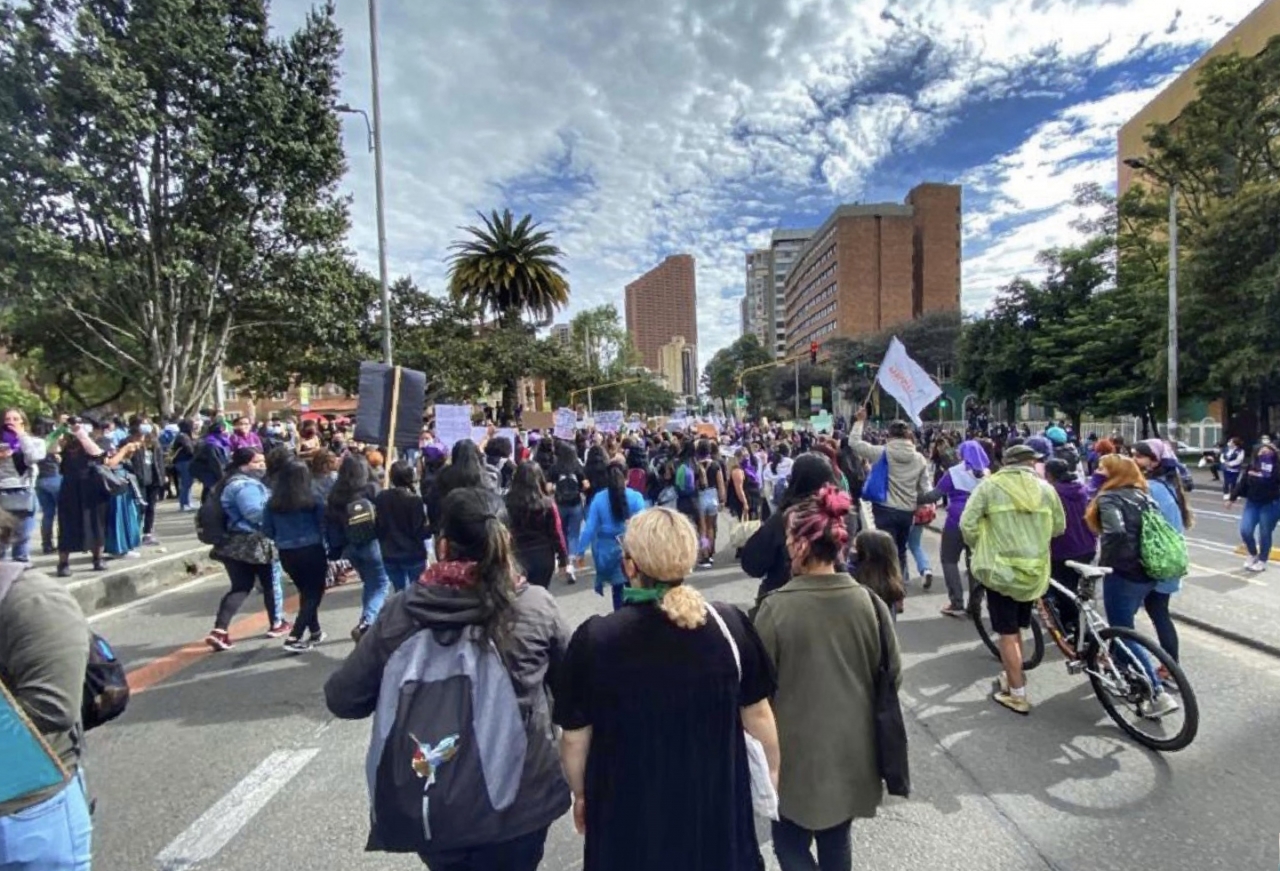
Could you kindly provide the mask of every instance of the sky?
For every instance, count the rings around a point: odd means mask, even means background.
[[[391,276],[410,275],[432,294],[445,292],[448,246],[479,211],[508,208],[535,216],[563,250],[573,301],[559,320],[608,301],[623,309],[623,287],[671,253],[691,253],[697,261],[699,356],[702,363],[739,336],[745,252],[765,244],[774,227],[818,226],[840,202],[900,202],[922,180],[964,185],[963,308],[983,311],[998,288],[1019,274],[1035,277],[1037,251],[1074,241],[1072,190],[1095,181],[1114,190],[1117,129],[1255,6],[1258,0],[467,0],[378,0],[388,256]],[[344,124],[352,223],[349,245],[362,265],[377,273],[374,172],[363,120],[349,115]],[[360,0],[336,0],[345,35],[342,97],[354,107],[371,108],[368,6]],[[272,0],[272,25],[281,36],[301,24],[310,0]]]

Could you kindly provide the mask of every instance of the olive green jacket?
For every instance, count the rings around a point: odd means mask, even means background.
[[[847,574],[798,576],[766,597],[756,620],[756,628],[776,667],[778,690],[772,702],[779,734],[781,765],[779,794],[781,816],[811,830],[824,830],[851,819],[875,816],[884,793],[877,766],[874,726],[874,679],[879,662],[878,611],[888,630],[889,669],[896,685],[901,680],[898,646],[889,609],[881,600]]]

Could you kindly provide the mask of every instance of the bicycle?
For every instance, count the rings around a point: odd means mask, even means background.
[[[1001,656],[998,644],[998,636],[991,628],[987,609],[983,608],[986,589],[974,579],[971,568],[971,551],[965,548],[966,574],[969,579],[969,602],[967,610],[983,643],[996,659],[1000,660]],[[1027,671],[1034,669],[1041,663],[1045,652],[1044,636],[1040,618],[1039,609],[1035,609],[1029,628],[1022,631],[1023,669]]]

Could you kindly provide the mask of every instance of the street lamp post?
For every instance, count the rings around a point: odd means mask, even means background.
[[[1168,236],[1169,248],[1167,345],[1167,397],[1166,438],[1176,444],[1178,436],[1178,260],[1178,216],[1177,207],[1178,187],[1176,179],[1169,179],[1168,210]],[[1137,171],[1152,171],[1149,164],[1144,158],[1129,158],[1124,160],[1125,165]]]
[[[387,260],[384,196],[384,180],[378,49],[378,34],[376,0],[369,0],[370,50],[372,81],[372,122],[365,111],[343,104],[335,107],[336,111],[349,114],[358,114],[365,118],[369,139],[369,149],[373,153],[375,162],[375,190],[383,349],[384,362],[389,366],[393,364],[390,296]]]

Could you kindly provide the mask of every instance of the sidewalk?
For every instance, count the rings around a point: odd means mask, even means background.
[[[154,546],[142,546],[140,558],[107,558],[106,571],[94,572],[90,554],[72,554],[70,562],[72,576],[65,580],[86,615],[124,604],[195,577],[220,571],[221,565],[209,559],[209,546],[200,543],[195,536],[195,513],[179,514],[176,499],[158,504],[154,535],[159,543]],[[57,555],[40,555],[40,535],[38,529],[32,540],[32,566],[53,576],[57,565]]]

